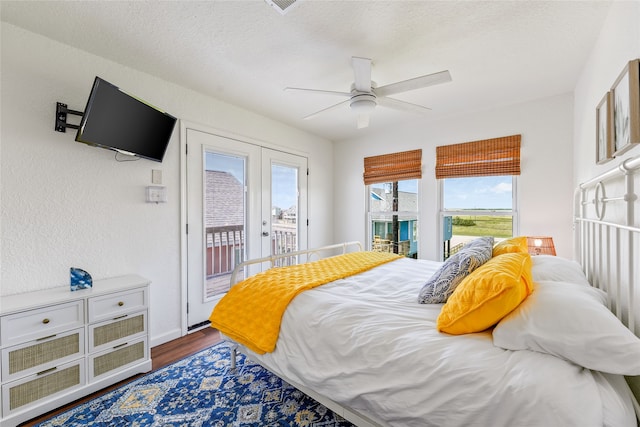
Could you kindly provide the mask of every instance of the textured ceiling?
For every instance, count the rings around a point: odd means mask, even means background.
[[[326,1],[301,0],[283,15],[263,0],[229,1],[3,1],[0,5],[1,20],[67,44],[333,140],[353,137],[412,120],[431,120],[457,113],[479,110],[570,92],[597,38],[610,5],[608,1]],[[301,118],[341,101],[333,96],[283,91],[288,86],[348,92],[354,78],[350,62],[352,55],[373,59],[372,78],[379,86],[444,70],[450,70],[452,82],[399,94],[395,98],[430,107],[432,111],[424,116],[377,107],[368,129],[356,129],[356,115],[346,106],[309,120]]]

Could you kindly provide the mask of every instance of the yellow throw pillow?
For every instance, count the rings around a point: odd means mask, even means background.
[[[528,253],[528,245],[526,236],[522,236],[518,237],[514,237],[500,242],[495,245],[493,249],[493,256],[496,257],[496,256],[508,253]]]
[[[493,258],[468,275],[458,286],[442,308],[437,320],[437,330],[456,335],[482,331],[494,325],[519,305],[531,292],[533,288],[531,273],[532,263],[530,255],[526,253],[508,253]]]

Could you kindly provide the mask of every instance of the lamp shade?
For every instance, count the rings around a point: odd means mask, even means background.
[[[555,247],[553,241],[552,237],[544,236],[528,236],[527,238],[528,252],[532,255],[556,255]]]

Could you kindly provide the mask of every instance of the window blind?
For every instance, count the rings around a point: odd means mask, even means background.
[[[421,169],[422,149],[415,150],[369,157],[364,158],[364,172],[363,176],[365,185],[378,183],[398,181],[412,179],[418,179],[422,178]]]
[[[509,175],[520,175],[520,154],[521,134],[503,137],[436,147],[436,179],[463,177]]]

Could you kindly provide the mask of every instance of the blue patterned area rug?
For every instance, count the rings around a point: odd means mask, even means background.
[[[148,426],[179,427],[276,426],[349,427],[353,425],[258,365],[246,359],[244,355],[239,354],[235,371],[230,369],[230,351],[228,345],[223,342],[201,352],[139,378],[110,392],[39,424],[43,427],[60,426]]]

